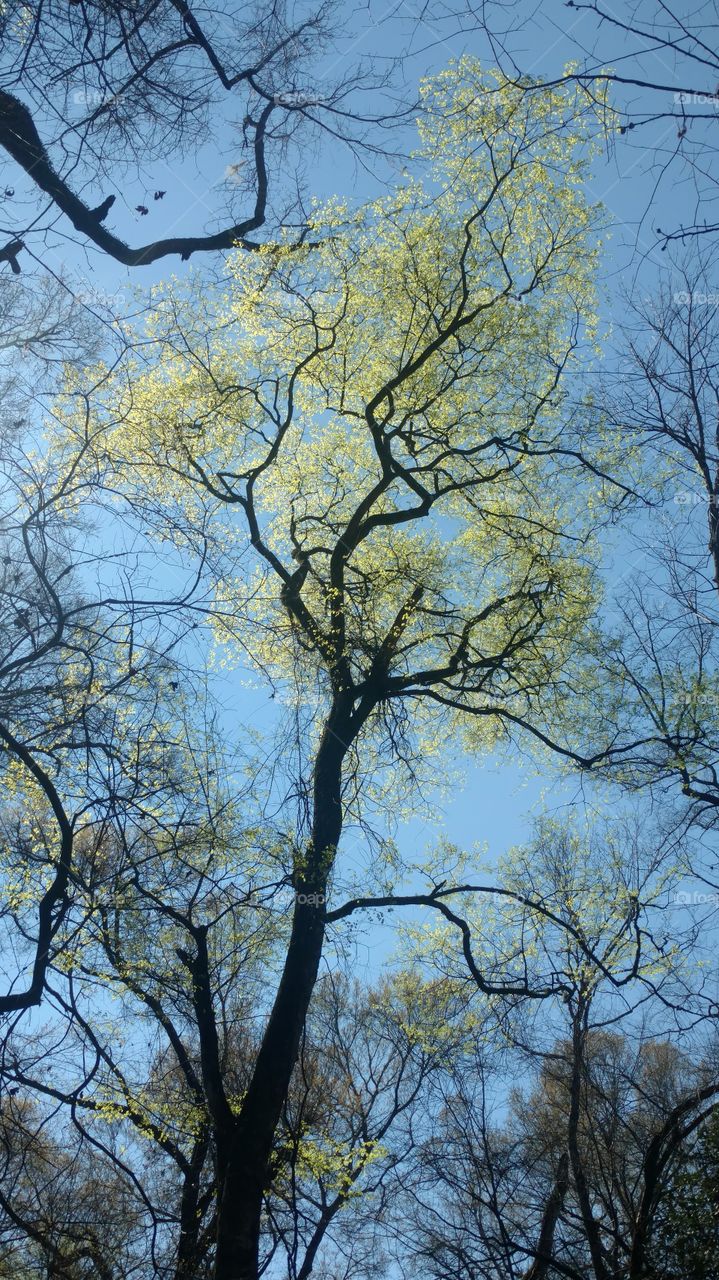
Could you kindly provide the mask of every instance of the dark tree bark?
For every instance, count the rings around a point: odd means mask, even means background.
[[[239,1116],[217,1135],[221,1190],[219,1196],[215,1280],[256,1280],[263,1197],[267,1183],[273,1141],[299,1050],[302,1032],[318,973],[325,933],[325,900],[329,875],[342,832],[342,767],[346,752],[370,710],[368,705],[353,714],[352,696],[340,691],[328,717],[315,762],[312,837],[305,854],[306,862],[295,878],[296,897],[291,934],[279,986]]]

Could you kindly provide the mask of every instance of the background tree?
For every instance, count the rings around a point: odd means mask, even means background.
[[[91,246],[125,266],[146,265],[169,255],[186,259],[196,253],[257,246],[256,232],[271,241],[286,222],[303,238],[308,156],[323,139],[349,146],[366,165],[384,150],[384,134],[412,109],[391,86],[393,65],[384,58],[377,71],[365,40],[361,57],[352,55],[353,14],[345,9],[340,16],[326,3],[307,5],[222,3],[198,13],[184,0],[112,3],[44,4],[34,12],[13,2],[3,11],[0,107],[0,143],[7,156],[3,224],[9,238],[0,255],[18,272],[26,245],[31,253],[55,252],[73,228],[83,247]],[[188,198],[182,163],[190,149],[196,153],[209,143],[216,144],[201,205],[211,208],[212,230],[197,223],[197,194]],[[163,230],[144,243],[130,243],[138,217]],[[119,213],[127,229],[112,230]]]
[[[493,59],[508,77],[531,93],[570,81],[581,87],[589,99],[603,98],[609,84],[613,118],[608,120],[607,142],[625,187],[633,171],[643,173],[643,207],[635,207],[630,219],[637,232],[632,267],[641,273],[642,259],[651,247],[707,239],[710,244],[719,229],[717,214],[716,113],[719,100],[719,59],[713,5],[702,2],[691,6],[640,0],[620,11],[599,0],[567,0],[561,19],[517,0],[476,6],[470,2],[455,9],[456,15],[465,14],[481,28],[491,48]],[[686,214],[674,215],[670,205],[679,189]],[[537,57],[536,50],[548,47],[549,57]]]
[[[164,670],[188,623],[187,613],[198,583],[189,556],[177,597],[142,593],[143,551],[137,530],[114,528],[115,547],[112,557],[91,527],[98,518],[101,471],[91,460],[91,439],[88,419],[62,454],[49,445],[50,406],[63,389],[64,363],[71,350],[76,356],[75,377],[85,377],[102,344],[97,328],[60,285],[36,284],[33,288],[7,278],[0,288],[3,410],[0,426],[0,593],[3,605],[0,632],[0,760],[5,798],[0,824],[5,895],[0,913],[7,983],[0,995],[0,1011],[7,1014],[40,1003],[52,949],[60,947],[73,884],[73,859],[91,810],[107,814],[150,793],[151,764],[142,778],[131,745],[131,723],[151,721],[157,704],[149,680]],[[88,407],[83,394],[72,401]]]
[[[2,1158],[2,1185],[0,1189],[0,1276],[28,1278],[44,1275],[61,1280],[83,1280],[92,1276],[110,1280],[119,1276],[143,1275],[137,1206],[109,1162],[79,1144],[65,1125],[50,1132],[46,1116],[30,1101],[5,1094],[0,1131]]]
[[[679,1150],[668,1183],[668,1188],[658,1208],[653,1244],[653,1255],[661,1265],[677,1274],[695,1275],[699,1280],[713,1280],[717,1273],[717,1136],[718,1112],[714,1108],[699,1126],[695,1127]]]
[[[702,252],[672,267],[655,299],[630,302],[614,368],[600,403],[610,432],[626,443],[645,506],[626,534],[625,568],[618,567],[614,598],[615,618],[607,625],[592,684],[614,688],[614,706],[608,704],[581,730],[593,740],[602,739],[613,748],[607,758],[610,776],[624,784],[685,798],[676,810],[676,821],[713,825],[718,800],[714,722],[717,703],[717,576],[719,569],[717,534],[717,330],[711,269]],[[711,866],[711,858],[693,863],[695,873],[706,876]]]
[[[537,1277],[541,1276],[654,1277],[669,1275],[658,1226],[672,1201],[671,1173],[687,1141],[715,1107],[718,1087],[712,1025],[685,985],[680,959],[684,939],[669,947],[667,914],[673,850],[666,846],[663,860],[627,826],[608,824],[587,836],[552,823],[543,825],[534,843],[513,855],[523,884],[531,875],[533,898],[593,937],[591,957],[565,928],[564,945],[553,937],[554,924],[543,915],[515,920],[511,902],[481,908],[490,918],[475,927],[489,949],[505,948],[531,971],[553,962],[556,991],[533,1018],[525,1001],[494,1001],[480,1025],[483,1033],[430,1087],[431,1114],[441,1118],[417,1153],[398,1220],[398,1254],[408,1271],[430,1276]],[[430,947],[447,977],[462,981],[436,936]],[[673,1005],[685,1017],[681,1050],[674,1039]],[[414,941],[421,954],[430,953],[419,929]],[[695,1052],[686,1052],[693,1022]],[[630,864],[637,878],[631,886],[625,879]],[[486,1034],[494,1019],[499,1038]],[[501,882],[512,881],[507,868]]]

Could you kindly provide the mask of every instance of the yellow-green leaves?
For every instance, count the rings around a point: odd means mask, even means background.
[[[555,687],[575,638],[595,606],[589,516],[595,482],[579,493],[584,454],[568,409],[565,383],[594,324],[593,278],[597,249],[597,214],[582,187],[594,127],[583,99],[570,86],[528,93],[464,58],[425,86],[416,177],[382,199],[355,209],[333,201],[314,211],[310,244],[234,255],[224,285],[213,291],[201,282],[171,290],[153,319],[150,344],[107,384],[105,442],[134,501],[158,502],[176,518],[210,528],[217,548],[215,628],[218,639],[306,704],[321,689],[351,689],[382,704],[409,693],[419,701],[439,690],[444,703],[462,712],[488,712],[485,737],[494,737],[498,707],[526,716]]]

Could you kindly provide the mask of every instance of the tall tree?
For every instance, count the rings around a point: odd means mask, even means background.
[[[299,255],[294,247],[262,253],[233,273],[225,294],[168,298],[153,328],[154,343],[126,366],[95,418],[129,499],[165,522],[168,508],[187,521],[212,519],[227,547],[217,566],[215,619],[219,639],[240,649],[294,704],[302,726],[299,789],[307,816],[292,850],[295,903],[282,971],[241,1104],[234,1112],[224,1086],[210,1022],[202,1066],[216,1136],[219,1179],[216,1280],[257,1276],[261,1210],[272,1150],[320,964],[341,837],[348,819],[365,816],[373,782],[391,760],[416,766],[416,740],[460,724],[488,741],[518,725],[549,742],[546,719],[560,698],[574,642],[595,602],[588,530],[576,503],[577,480],[586,474],[607,482],[580,421],[567,412],[562,380],[591,324],[595,215],[582,196],[581,179],[596,116],[572,90],[530,97],[464,61],[426,88],[422,139],[425,156],[443,158],[431,167],[427,188],[413,181],[356,216],[334,205],[314,217],[321,247]],[[204,927],[186,957],[204,1011],[207,966]]]

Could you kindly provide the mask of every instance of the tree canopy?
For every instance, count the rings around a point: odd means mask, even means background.
[[[515,33],[480,15],[494,58],[465,52],[412,78],[421,23],[464,27],[467,10],[426,10],[408,41],[380,22],[371,59],[343,45],[330,9],[86,5],[67,8],[7,9],[0,109],[0,143],[22,176],[0,268],[4,395],[0,463],[0,854],[3,1029],[0,1062],[0,1275],[88,1280],[323,1280],[679,1280],[713,1275],[717,1073],[715,928],[717,523],[716,332],[710,235],[692,235],[646,296],[638,263],[619,305],[608,271],[611,217],[601,193],[609,151],[629,129],[621,88],[641,77],[568,57],[560,73],[515,62]],[[194,195],[175,222],[152,165],[218,164],[232,135],[243,153],[210,187],[209,226],[196,227]],[[164,229],[141,246],[113,227],[125,178],[139,219],[162,213]],[[493,798],[488,769],[534,796],[522,825]],[[72,226],[72,260],[93,262],[79,291],[55,256]],[[113,263],[158,273],[119,298]],[[474,809],[457,830],[450,813],[465,774]],[[700,57],[695,28],[672,38],[684,60]],[[354,191],[342,166],[351,155],[366,176]],[[321,164],[326,147],[338,165],[332,196]],[[636,14],[624,25],[660,41]]]

